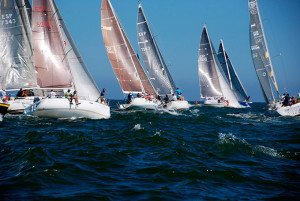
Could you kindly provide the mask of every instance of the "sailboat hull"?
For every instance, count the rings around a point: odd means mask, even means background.
[[[24,114],[31,114],[35,116],[41,117],[52,118],[77,118],[100,119],[106,119],[110,118],[110,109],[108,105],[99,103],[100,102],[95,102],[84,100],[78,100],[80,104],[76,105],[74,99],[72,104],[70,104],[69,100],[64,98],[55,98],[53,99],[44,99],[28,108],[24,112]]]
[[[275,109],[279,115],[284,116],[299,116],[300,114],[300,102],[298,103],[297,103],[293,105],[289,106],[285,106],[285,107],[278,104],[276,104],[276,109]]]
[[[167,109],[174,110],[188,110],[190,107],[189,103],[187,103],[189,102],[184,100],[184,101],[175,100],[177,101],[172,101],[168,103],[167,104]]]
[[[225,107],[227,106],[225,102],[219,102],[218,99],[210,98],[206,99],[205,98],[204,105],[208,106],[221,107]]]
[[[20,98],[16,99],[7,101],[7,105],[8,104],[10,105],[7,112],[11,114],[22,114],[25,108],[26,108],[33,104],[34,102],[35,97],[33,96],[31,97]]]
[[[156,100],[151,100],[151,101],[144,98],[134,98],[130,104],[123,104],[119,106],[119,109],[136,110],[156,110],[159,104],[160,103]]]

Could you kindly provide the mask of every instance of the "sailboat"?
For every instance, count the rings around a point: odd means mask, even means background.
[[[157,93],[152,85],[141,64],[129,41],[109,0],[103,0],[101,7],[101,26],[103,38],[105,46],[111,65],[123,92],[123,94],[138,94],[140,95],[145,93],[156,97]],[[120,105],[119,109],[158,109],[159,101],[154,98],[137,97],[127,101],[129,103]]]
[[[255,68],[256,72],[261,88],[265,101],[271,110],[275,110],[279,115],[284,116],[295,116],[300,115],[300,102],[290,106],[283,106],[281,102],[281,98],[271,60],[267,44],[259,11],[257,0],[249,0],[248,5],[249,5],[250,23],[250,30],[249,28],[250,36],[250,44],[253,63]],[[276,102],[273,91],[275,91],[278,97],[278,102]]]
[[[151,81],[154,87],[158,93],[161,97],[170,96],[170,97],[174,94],[176,90],[176,86],[159,50],[158,47],[147,20],[142,7],[141,2],[139,2],[138,11],[137,29],[138,39],[138,43],[142,54],[143,62],[146,68]],[[184,100],[174,100],[169,102],[165,106],[169,109],[189,109],[189,105],[188,101]]]
[[[58,98],[47,98],[43,99],[32,107],[32,114],[41,117],[64,118],[70,118],[74,117],[95,119],[110,118],[110,107],[105,103],[101,103],[97,101],[100,96],[100,92],[96,84],[88,70],[74,43],[54,0],[33,0],[32,29],[32,35],[33,51],[35,68],[37,72],[37,81],[39,86],[46,95],[51,90],[57,93]],[[78,99],[78,103],[72,102],[68,99],[63,97],[64,93],[67,89],[77,92]]]
[[[10,98],[5,102],[10,105],[7,111],[9,113],[22,113],[25,108],[33,104],[35,97],[32,92],[33,89],[37,87],[37,82],[36,73],[33,62],[33,56],[31,40],[31,7],[28,0],[2,0],[0,4],[0,56],[0,87],[4,90],[13,92],[22,88],[28,96],[24,93],[23,97],[17,97],[16,99]]]
[[[246,92],[237,74],[229,57],[224,47],[223,40],[221,40],[220,43],[217,55],[222,68],[225,75],[225,77],[229,83],[230,87],[238,101],[240,105],[247,107],[251,105],[252,104],[249,100],[249,97]]]
[[[206,25],[204,25],[200,41],[199,53],[198,58],[198,68],[201,97],[204,101],[205,105],[221,107],[227,107],[225,106],[231,107],[240,108],[241,106],[238,101],[230,87],[228,80],[226,78],[225,73],[220,63],[207,31]]]

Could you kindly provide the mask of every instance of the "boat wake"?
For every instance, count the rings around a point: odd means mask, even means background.
[[[162,109],[158,109],[158,111],[162,112],[160,113],[165,113],[163,112],[176,116],[178,116],[183,115],[181,113],[175,110]]]

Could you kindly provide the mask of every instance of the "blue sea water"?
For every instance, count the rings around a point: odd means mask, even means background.
[[[300,184],[300,117],[286,117],[270,116],[264,103],[257,103],[248,109],[217,108],[202,106],[196,106],[187,111],[172,112],[162,111],[117,111],[116,101],[111,101],[111,118],[106,120],[70,119],[44,119],[31,116],[13,115],[7,115],[0,124],[0,200],[187,200],[299,200]]]

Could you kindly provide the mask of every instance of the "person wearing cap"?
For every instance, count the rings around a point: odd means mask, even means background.
[[[297,102],[300,102],[300,93],[298,93]]]

